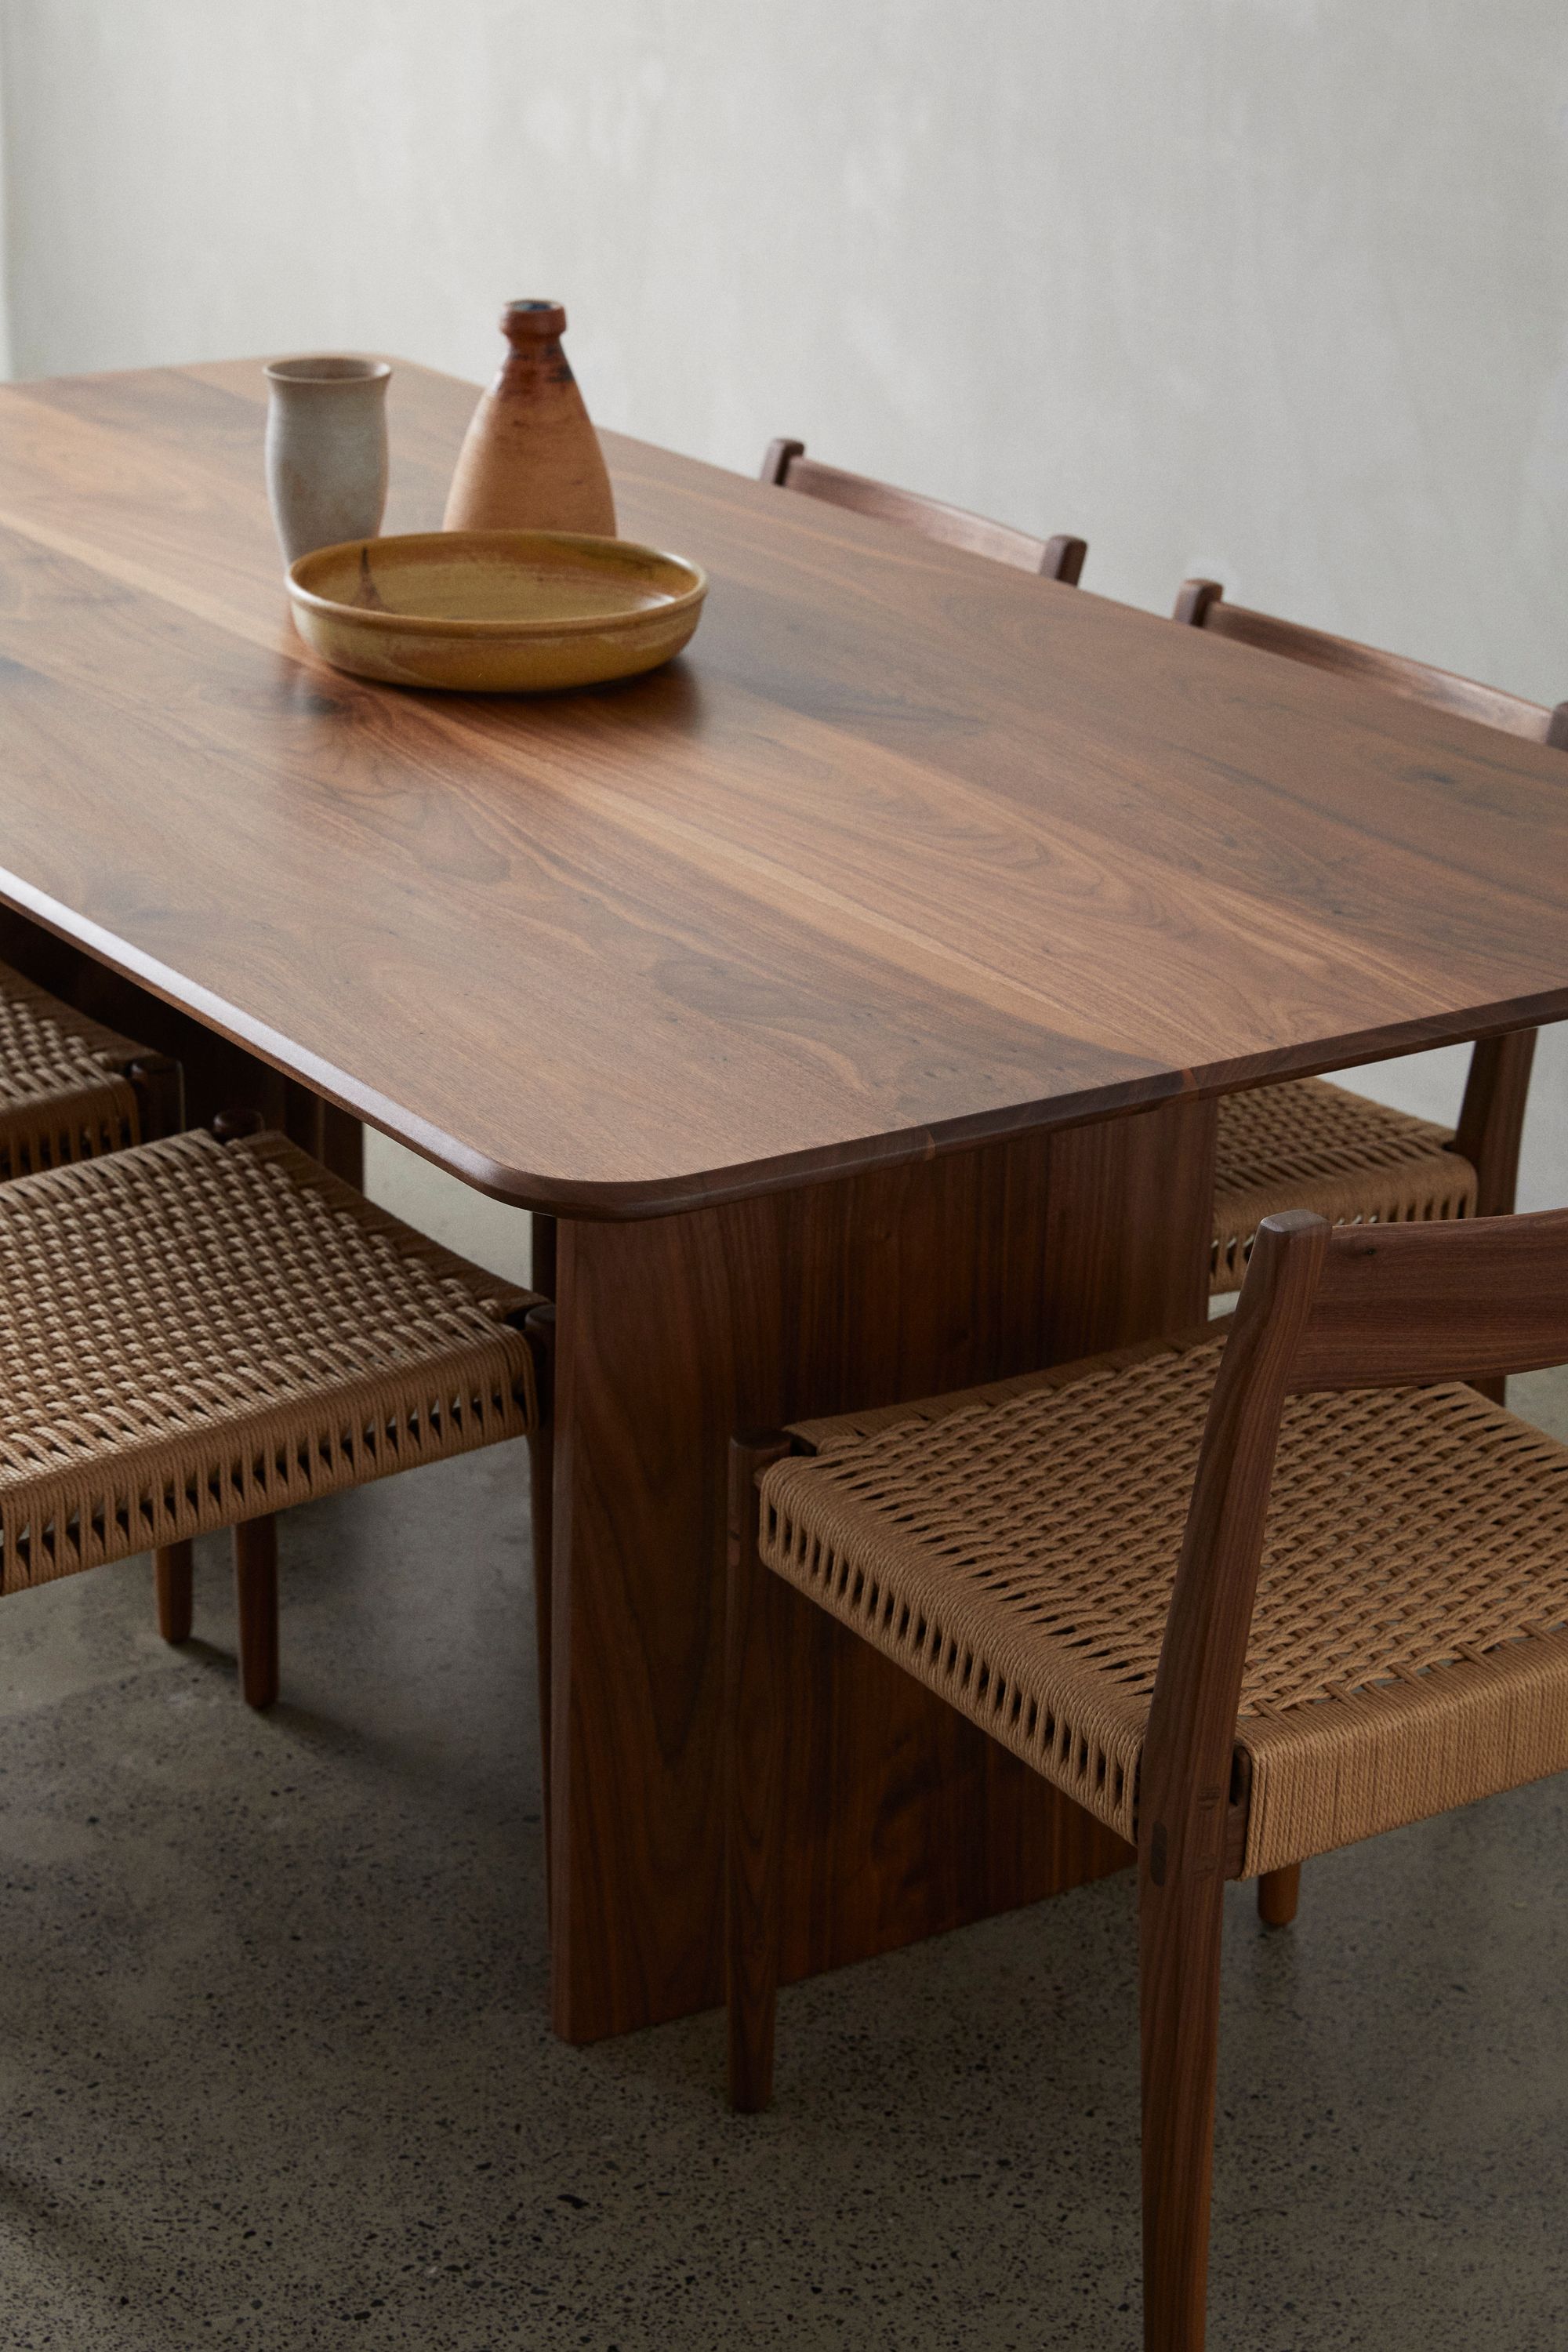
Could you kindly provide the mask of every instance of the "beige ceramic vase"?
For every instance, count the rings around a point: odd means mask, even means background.
[[[264,456],[269,499],[286,564],[321,546],[374,536],[380,527],[388,487],[388,449],[385,403],[390,367],[384,361],[325,353],[275,362],[265,369],[270,390]]]
[[[460,452],[444,517],[446,530],[548,530],[615,536],[616,520],[612,493],[599,442],[560,341],[567,319],[561,305],[539,299],[510,303],[500,322],[510,346],[500,371],[479,404]]]

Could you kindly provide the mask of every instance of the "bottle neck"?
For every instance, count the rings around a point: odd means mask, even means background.
[[[510,337],[493,387],[497,392],[543,392],[553,389],[577,397],[574,375],[559,337],[534,332]]]

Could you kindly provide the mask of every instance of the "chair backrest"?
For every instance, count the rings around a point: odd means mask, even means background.
[[[928,538],[1066,584],[1078,585],[1087,551],[1086,541],[1063,533],[1044,541],[946,503],[889,486],[872,478],[819,464],[806,456],[804,443],[780,438],[771,444],[761,468],[760,479],[870,517],[916,530]]]
[[[1208,1853],[1217,1832],[1201,1795],[1226,1786],[1258,1575],[1283,1404],[1291,1392],[1464,1381],[1568,1362],[1568,1211],[1422,1224],[1335,1227],[1302,1210],[1262,1220],[1211,1400],[1158,1670],[1143,1767],[1152,1823],[1160,1823],[1160,1856]]]
[[[1568,701],[1552,709],[1409,658],[1393,655],[1225,602],[1220,584],[1212,581],[1191,578],[1183,584],[1173,616],[1179,621],[1295,659],[1558,750],[1568,751]],[[1511,1211],[1533,1045],[1532,1033],[1522,1032],[1477,1044],[1461,1113],[1457,1148],[1477,1171],[1482,1214]]]
[[[1291,1358],[1288,1384],[1291,1391],[1472,1380],[1534,1370],[1568,1361],[1568,1210],[1426,1224],[1348,1226],[1331,1230]]]
[[[1550,709],[1438,668],[1225,602],[1221,583],[1192,578],[1183,583],[1173,612],[1173,619],[1344,676],[1359,678],[1398,695],[1458,714],[1529,740],[1568,751],[1568,701]]]

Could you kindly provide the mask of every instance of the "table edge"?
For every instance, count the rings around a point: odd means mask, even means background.
[[[934,1159],[946,1153],[1132,1115],[1180,1100],[1206,1099],[1294,1077],[1401,1057],[1408,1054],[1568,1018],[1568,985],[1459,1013],[1419,1016],[1408,1022],[1188,1070],[1152,1073],[1071,1092],[710,1171],[689,1171],[619,1182],[556,1177],[497,1162],[107,929],[0,867],[0,900],[478,1191],[509,1206],[552,1216],[604,1222],[629,1222],[682,1213]]]

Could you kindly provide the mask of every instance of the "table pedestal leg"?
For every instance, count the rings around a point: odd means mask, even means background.
[[[563,1223],[559,1230],[553,1627],[552,1963],[557,2030],[583,2041],[675,2017],[721,1999],[722,1826],[720,1750],[727,1442],[734,1432],[996,1378],[1200,1320],[1205,1309],[1215,1143],[1213,1107],[1185,1101],[1048,1138],[1028,1138],[742,1203],[637,1223]],[[1131,1852],[895,1668],[802,1601],[789,1684],[802,1710],[786,1804],[790,1860],[784,1901],[786,1978],[837,1966],[1118,1869]]]

